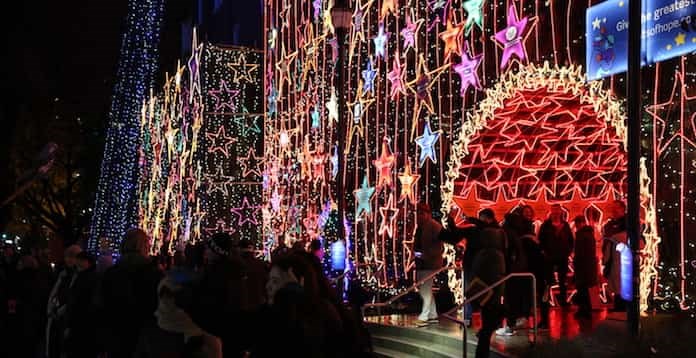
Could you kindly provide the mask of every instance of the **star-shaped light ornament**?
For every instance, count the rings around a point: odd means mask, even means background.
[[[384,31],[384,23],[379,24],[378,34],[373,40],[375,47],[375,57],[385,59],[386,57],[386,45],[388,41],[389,37],[389,33]]]
[[[336,90],[333,86],[331,90],[331,95],[329,101],[325,105],[326,109],[328,110],[328,114],[329,126],[332,127],[334,123],[338,123],[338,102],[337,97]]]
[[[460,54],[461,62],[454,65],[453,70],[459,75],[461,83],[460,84],[460,95],[464,97],[468,88],[471,86],[478,90],[482,89],[477,71],[482,61],[482,54],[476,55],[472,57],[468,54],[466,42],[465,43]]]
[[[276,69],[279,73],[278,90],[280,95],[282,96],[285,82],[290,82],[290,78],[292,77],[291,68],[290,64],[295,61],[298,54],[297,50],[287,55],[284,44],[281,48],[281,59],[276,64]]]
[[[378,231],[378,235],[383,236],[385,234],[391,238],[394,236],[394,231],[396,220],[398,217],[399,209],[397,209],[393,194],[390,194],[386,206],[380,207],[379,209],[381,220],[380,225]]]
[[[234,113],[238,111],[237,107],[236,98],[240,95],[240,90],[234,90],[229,88],[225,80],[221,80],[220,84],[218,89],[212,89],[208,91],[209,95],[214,98],[214,104],[215,112],[222,113]],[[223,100],[223,97],[227,97],[227,101]]]
[[[313,130],[317,130],[321,128],[321,120],[320,113],[318,109],[318,105],[316,103],[314,107],[314,108],[310,114],[312,131]]]
[[[369,9],[374,1],[375,0],[370,0],[363,4],[363,0],[356,0],[355,9],[352,18],[353,22],[350,40],[349,55],[349,65],[352,61],[353,55],[354,55],[356,46],[365,41],[364,29],[364,25],[365,21],[369,16]]]
[[[386,18],[389,13],[393,14],[396,17],[398,17],[398,0],[383,0],[381,9],[380,14],[380,21],[384,21],[385,17]]]
[[[188,61],[189,77],[189,103],[191,103],[196,93],[201,94],[200,67],[200,59],[202,51],[202,44],[198,44],[197,33],[196,27],[194,28],[192,38],[192,47],[191,45],[192,52],[191,56]]]
[[[267,33],[269,33],[267,41],[268,41],[268,46],[269,50],[273,51],[275,50],[277,41],[278,33],[277,29],[275,27],[271,27],[271,30]]]
[[[277,105],[278,93],[274,85],[272,83],[269,91],[269,95],[267,96],[268,108],[268,113],[269,117],[271,117],[275,114],[277,114]]]
[[[393,60],[392,69],[387,75],[387,79],[391,82],[390,95],[391,100],[398,99],[401,94],[406,94],[405,86],[404,82],[405,72],[405,67],[401,64],[400,60],[400,56],[394,56]]]
[[[417,184],[420,178],[420,174],[413,174],[411,168],[411,163],[409,158],[406,162],[403,173],[399,174],[398,178],[401,184],[401,192],[400,196],[399,201],[406,199],[410,201],[414,206],[417,202]]]
[[[527,27],[528,22],[535,22],[536,18],[529,19],[526,16],[519,20],[516,8],[514,4],[508,8],[507,23],[507,27],[501,31],[497,32],[493,38],[499,47],[503,48],[503,53],[501,58],[500,69],[505,70],[514,56],[523,62],[527,62],[527,55],[524,43],[531,32],[530,30],[532,26]]]
[[[238,161],[242,170],[242,177],[245,178],[250,174],[255,174],[260,177],[262,174],[262,167],[264,163],[263,156],[257,157],[253,148],[250,147],[247,153],[246,157],[239,157]],[[251,161],[253,164],[249,165]]]
[[[219,152],[223,154],[225,158],[229,158],[230,151],[229,148],[230,146],[238,141],[237,138],[235,138],[226,134],[225,126],[219,126],[217,131],[214,133],[206,133],[206,138],[209,142],[208,149],[208,153],[213,154]]]
[[[255,205],[251,205],[247,197],[245,196],[242,201],[242,207],[233,208],[230,210],[232,214],[236,215],[238,218],[236,225],[236,227],[242,227],[245,223],[249,223],[253,225],[258,225],[258,214],[261,210],[261,206]]]
[[[332,22],[331,10],[334,6],[334,0],[329,0],[327,3],[327,7],[324,9],[323,14],[323,27],[324,35],[333,34],[335,31],[335,29]]]
[[[373,61],[371,57],[368,61],[366,69],[362,71],[363,84],[362,89],[366,94],[368,92],[374,95],[374,79],[376,78],[377,72],[374,68]]]
[[[286,27],[288,28],[290,27],[289,20],[290,11],[292,7],[288,2],[287,0],[284,0],[282,9],[279,14],[279,18],[281,19],[281,23],[282,27]]]
[[[210,175],[206,174],[204,176],[206,183],[207,188],[205,192],[209,195],[215,192],[222,194],[225,198],[229,196],[229,192],[227,186],[232,184],[233,177],[225,174],[222,166],[218,166],[214,175]]]
[[[272,194],[270,201],[272,210],[276,213],[280,211],[281,205],[283,198],[278,192],[278,187],[276,186]]]
[[[352,109],[350,112],[353,118],[348,136],[348,141],[344,150],[344,154],[348,153],[352,144],[352,137],[357,133],[361,138],[363,135],[363,116],[367,111],[369,106],[375,101],[374,98],[365,98],[362,91],[363,87],[362,84],[359,84],[354,102],[347,103]]]
[[[463,31],[464,24],[453,25],[451,17],[447,22],[446,30],[439,34],[440,39],[445,43],[444,54],[444,58],[448,59],[452,53],[457,54],[461,52],[460,48],[461,38]]]
[[[321,18],[322,14],[323,7],[322,0],[313,0],[312,4],[313,8],[313,13],[314,21],[318,23]]]
[[[245,81],[250,83],[254,82],[255,77],[256,77],[259,64],[247,63],[246,54],[242,52],[239,56],[235,62],[226,64],[230,68],[232,72],[233,80],[236,83],[242,83]]]
[[[373,165],[374,165],[377,171],[378,178],[376,186],[379,188],[386,187],[393,187],[392,174],[392,170],[395,164],[396,160],[396,156],[392,152],[389,146],[390,140],[385,137],[382,142],[381,154],[379,158],[373,161]]]
[[[355,219],[357,221],[361,219],[365,215],[369,218],[372,213],[371,200],[373,195],[375,191],[375,187],[368,186],[368,180],[367,175],[365,175],[362,184],[361,188],[354,190],[353,194],[357,202],[356,206]]]
[[[437,79],[441,76],[450,65],[450,62],[431,71],[426,67],[426,63],[422,53],[419,57],[419,63],[416,78],[407,84],[409,89],[415,96],[411,134],[414,135],[422,107],[425,106],[429,113],[435,113],[434,109],[431,91],[432,86],[436,83]]]
[[[468,36],[474,24],[478,26],[482,31],[482,22],[483,18],[482,11],[483,4],[485,0],[466,0],[462,5],[467,14],[465,25],[465,34]]]
[[[419,167],[422,167],[427,159],[430,159],[433,163],[437,163],[437,158],[434,147],[440,136],[443,131],[439,130],[434,132],[431,129],[430,122],[426,121],[423,132],[423,134],[415,139],[416,144],[420,147],[419,162]]]
[[[417,35],[420,28],[424,21],[423,19],[414,20],[415,17],[413,9],[410,10],[410,15],[406,17],[406,22],[405,26],[400,33],[403,39],[403,44],[404,56],[408,51],[410,49],[417,49]]]

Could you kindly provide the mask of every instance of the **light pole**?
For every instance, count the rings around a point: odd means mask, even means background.
[[[631,0],[629,4],[628,57],[627,84],[628,117],[627,124],[627,150],[628,154],[627,173],[627,184],[628,190],[626,223],[628,240],[632,254],[632,298],[628,305],[627,318],[629,331],[633,337],[638,337],[640,327],[639,323],[640,315],[640,274],[639,270],[640,230],[640,162],[641,150],[640,143],[642,118],[641,95],[641,84],[640,80],[641,72],[641,20],[642,0]]]
[[[334,27],[334,34],[338,49],[338,57],[334,68],[338,75],[336,83],[338,102],[338,117],[337,130],[338,144],[337,153],[338,159],[337,163],[338,169],[336,183],[336,191],[338,199],[338,234],[340,239],[346,242],[345,233],[345,224],[344,224],[346,208],[345,197],[345,160],[344,155],[346,139],[346,120],[345,115],[346,111],[345,94],[345,71],[346,57],[345,40],[346,34],[351,24],[352,12],[346,0],[337,0],[331,11],[332,23]]]

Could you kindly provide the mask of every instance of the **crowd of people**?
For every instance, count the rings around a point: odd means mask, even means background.
[[[476,217],[466,217],[465,222],[456,222],[455,215],[449,215],[447,229],[434,219],[427,203],[418,206],[418,228],[415,239],[416,264],[423,306],[416,324],[421,327],[437,323],[438,314],[433,300],[432,279],[424,280],[443,267],[443,242],[457,246],[464,273],[466,296],[471,297],[493,285],[512,273],[530,273],[535,277],[540,318],[536,328],[549,329],[549,310],[552,299],[562,307],[569,307],[573,301],[578,307],[575,316],[578,320],[592,319],[591,289],[600,284],[599,270],[601,257],[602,273],[613,296],[614,311],[625,311],[626,307],[621,295],[621,265],[617,247],[626,243],[625,204],[621,201],[612,202],[608,221],[602,228],[602,253],[598,256],[595,230],[584,216],[575,217],[570,225],[560,204],[552,205],[547,218],[537,230],[535,226],[536,214],[531,206],[520,206],[500,220],[491,209],[482,209]],[[531,281],[523,278],[513,278],[483,294],[475,303],[464,306],[465,322],[470,327],[473,309],[480,309],[482,325],[478,333],[477,357],[489,357],[491,335],[511,336],[515,334],[515,329],[528,328],[533,306]],[[569,299],[567,286],[569,270],[572,266],[576,292],[574,300]],[[557,297],[551,288],[558,285]]]
[[[275,250],[271,264],[258,259],[250,241],[234,239],[226,233],[217,233],[205,242],[168,255],[150,256],[150,239],[143,230],[132,229],[122,239],[118,260],[94,257],[77,246],[66,247],[61,268],[53,268],[46,256],[38,252],[17,255],[12,246],[5,247],[0,263],[0,302],[7,303],[6,309],[0,310],[0,334],[7,343],[0,345],[0,357],[216,357],[352,357],[371,356],[371,341],[360,316],[360,310],[345,304],[325,275],[314,245],[306,250],[301,246]]]
[[[360,314],[361,301],[346,305],[323,271],[321,243],[276,248],[269,263],[258,258],[250,241],[234,239],[227,233],[217,233],[206,241],[169,254],[165,249],[156,256],[151,255],[150,239],[145,231],[134,229],[127,232],[121,243],[118,259],[115,263],[107,244],[97,259],[74,244],[64,250],[64,259],[56,269],[44,251],[36,250],[20,255],[8,244],[0,257],[0,302],[7,303],[0,312],[0,335],[9,343],[0,345],[0,356],[7,357],[342,357],[371,356],[371,341]],[[415,234],[416,270],[423,304],[417,323],[420,327],[438,323],[436,300],[433,296],[433,279],[443,266],[444,243],[455,245],[465,274],[466,296],[470,297],[512,273],[531,273],[536,278],[540,320],[536,324],[539,329],[548,328],[550,300],[555,300],[562,308],[577,303],[576,319],[592,319],[591,289],[600,283],[600,260],[603,274],[613,295],[614,310],[625,310],[625,303],[621,297],[621,259],[616,247],[626,243],[624,204],[618,201],[613,203],[608,223],[602,228],[602,253],[597,255],[595,230],[582,215],[567,223],[561,205],[552,205],[546,220],[536,229],[534,210],[528,206],[518,207],[500,220],[491,209],[485,209],[461,222],[455,222],[455,215],[449,215],[447,229],[434,219],[428,205],[420,204],[417,209],[417,230]],[[470,325],[473,310],[480,309],[482,325],[478,333],[477,357],[488,357],[492,335],[514,335],[515,329],[528,328],[532,310],[532,286],[530,280],[510,279],[465,307],[465,321]],[[574,271],[575,299],[568,299],[567,283],[569,268]],[[558,297],[551,297],[554,284],[558,287]]]

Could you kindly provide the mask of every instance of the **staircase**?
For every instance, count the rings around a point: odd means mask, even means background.
[[[368,323],[368,328],[371,334],[376,357],[387,358],[459,358],[463,357],[462,351],[463,346],[461,337],[457,338],[450,334],[443,333],[429,328],[416,328],[396,326],[373,323]],[[476,337],[467,337],[467,357],[474,357],[476,346]],[[491,357],[502,358],[508,358],[508,356],[491,350]]]

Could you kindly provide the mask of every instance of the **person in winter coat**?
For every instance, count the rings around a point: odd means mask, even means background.
[[[222,344],[219,338],[203,330],[191,317],[190,313],[193,303],[193,275],[184,271],[179,271],[169,274],[162,279],[158,286],[158,304],[153,319],[149,320],[141,332],[134,358],[185,357],[222,358]]]
[[[576,298],[579,308],[575,316],[581,318],[590,319],[592,309],[590,295],[590,289],[598,284],[598,261],[596,253],[596,245],[593,227],[588,225],[584,216],[578,216],[574,220],[576,230],[574,263],[575,283],[577,291]]]
[[[467,297],[472,297],[479,291],[495,283],[504,277],[506,272],[505,261],[505,253],[507,249],[507,238],[503,229],[493,225],[495,219],[484,216],[489,225],[481,231],[481,248],[474,259],[473,268],[474,278],[471,285],[467,288]],[[504,308],[500,303],[500,299],[504,291],[504,285],[499,285],[488,294],[484,294],[477,303],[481,308],[482,329],[479,331],[476,352],[476,358],[488,358],[490,351],[490,340],[494,332],[500,325],[504,316]]]
[[[78,245],[73,245],[66,248],[64,252],[64,268],[60,273],[49,295],[47,310],[48,319],[46,331],[46,355],[50,358],[59,358],[62,351],[63,336],[63,332],[65,328],[65,315],[67,307],[67,303],[68,293],[78,275],[77,264],[77,255],[83,251]]]
[[[414,246],[416,254],[416,268],[417,272],[416,277],[418,281],[433,274],[437,270],[441,269],[444,263],[443,259],[444,247],[443,243],[439,238],[441,232],[443,228],[440,223],[433,219],[431,210],[428,204],[420,203],[417,209],[417,222],[418,226],[415,237]],[[423,282],[419,289],[422,300],[422,308],[415,325],[422,327],[432,323],[438,323],[438,316],[435,299],[432,291],[434,278],[432,278]]]
[[[559,301],[561,306],[567,306],[567,288],[566,283],[567,279],[569,258],[573,249],[573,234],[569,225],[563,218],[564,213],[560,205],[556,204],[551,207],[549,219],[544,222],[540,228],[539,233],[539,242],[544,255],[550,282],[553,282],[552,277],[555,271],[558,275],[558,281],[560,293]]]
[[[512,278],[505,284],[505,302],[507,309],[506,326],[496,331],[496,335],[513,335],[516,327],[523,328],[527,323],[527,319],[531,312],[531,282],[525,278]],[[526,253],[523,243],[525,232],[527,229],[525,218],[518,212],[513,212],[505,215],[504,229],[506,233],[508,242],[508,248],[506,256],[506,261],[507,273],[520,273],[529,272],[528,262]]]
[[[627,238],[625,214],[625,204],[621,201],[616,201],[612,204],[610,213],[611,218],[603,228],[602,262],[603,268],[603,275],[607,280],[609,289],[614,295],[614,306],[612,311],[617,312],[622,312],[626,310],[626,301],[621,298],[621,255],[617,251],[617,247],[622,244],[627,245]]]
[[[6,344],[11,347],[9,357],[39,357],[43,356],[41,349],[42,336],[46,318],[44,309],[50,286],[47,278],[40,273],[38,261],[30,255],[23,255],[18,260],[15,274],[11,279],[8,297],[13,307],[9,309],[8,320],[9,336],[4,337]]]
[[[343,322],[334,305],[320,294],[318,275],[310,261],[301,253],[297,252],[277,257],[272,264],[267,287],[268,303],[260,316],[262,333],[253,335],[257,338],[251,350],[252,357],[309,357],[349,357],[346,353],[352,347],[347,347],[342,344],[345,336]],[[268,345],[267,336],[274,337],[274,343]]]
[[[206,241],[205,256],[205,265],[202,271],[200,280],[196,283],[194,305],[192,318],[199,324],[202,329],[222,339],[224,356],[236,357],[244,349],[243,344],[230,327],[230,322],[242,322],[244,313],[248,308],[248,275],[239,253],[239,241],[235,242],[229,234],[220,232],[215,234]]]
[[[78,273],[73,285],[68,294],[66,314],[66,329],[64,333],[65,340],[64,347],[64,353],[65,357],[95,357],[98,352],[98,347],[96,343],[96,335],[94,328],[97,322],[94,302],[98,281],[95,259],[89,254],[85,252],[81,252],[76,256]]]
[[[103,325],[101,337],[104,351],[111,358],[132,357],[135,351],[140,331],[157,307],[157,290],[158,284],[163,274],[149,256],[150,246],[150,239],[146,233],[139,229],[131,229],[126,234],[121,244],[121,256],[117,263],[105,271],[99,295],[99,311],[100,321]]]

